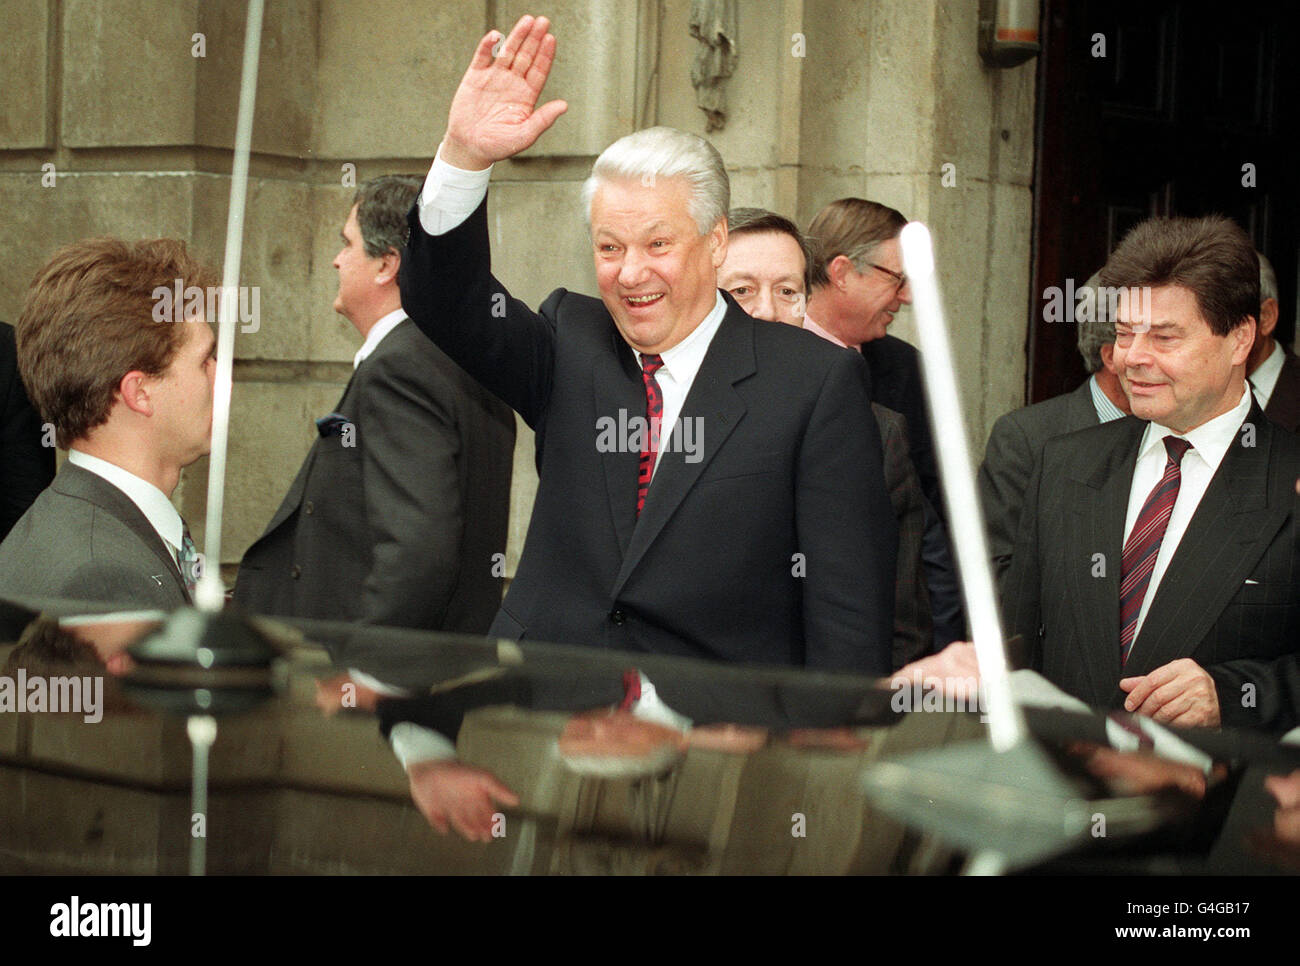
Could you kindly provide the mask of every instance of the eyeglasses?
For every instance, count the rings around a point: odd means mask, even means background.
[[[897,272],[875,263],[868,263],[869,267],[874,268],[886,274],[895,280],[896,284],[896,292],[901,290],[907,283],[907,278],[905,274]]]

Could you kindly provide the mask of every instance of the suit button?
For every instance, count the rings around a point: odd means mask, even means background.
[[[304,511],[307,515],[311,515],[314,510],[314,506],[312,501],[309,500],[305,502]]]
[[[616,609],[611,612],[609,616],[611,620],[615,625],[622,626],[625,622],[626,618],[624,612],[619,609]]]
[[[301,567],[298,565],[293,565],[290,571],[290,575],[292,579],[299,579],[301,572]]]

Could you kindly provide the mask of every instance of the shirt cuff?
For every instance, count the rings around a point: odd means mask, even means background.
[[[384,697],[410,697],[413,692],[387,684],[372,676],[355,668],[348,668],[348,674],[352,681],[358,685],[373,691]]]
[[[431,236],[444,234],[459,226],[476,210],[486,196],[492,167],[479,171],[467,171],[453,166],[442,160],[439,152],[434,160],[419,197],[419,216],[422,227]]]
[[[398,722],[390,729],[389,740],[395,754],[405,771],[409,771],[411,765],[427,761],[441,761],[452,760],[457,756],[454,744],[442,734],[411,722]]]

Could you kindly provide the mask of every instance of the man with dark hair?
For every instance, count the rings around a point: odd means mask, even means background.
[[[911,303],[911,293],[904,274],[898,237],[907,220],[898,210],[862,198],[843,198],[826,205],[810,224],[808,234],[819,255],[810,270],[811,292],[803,327],[832,342],[860,351],[872,372],[872,401],[905,417],[911,457],[926,499],[926,525],[923,537],[923,559],[933,618],[935,651],[965,634],[965,624],[953,557],[944,523],[945,513],[932,440],[928,405],[922,379],[919,353],[914,347],[886,332],[900,306]]]
[[[17,521],[55,476],[55,451],[53,445],[46,445],[40,419],[28,397],[18,372],[15,335],[12,326],[0,321],[0,542],[7,535]]]
[[[1300,359],[1273,337],[1280,313],[1276,273],[1268,258],[1257,251],[1260,267],[1260,306],[1255,344],[1247,361],[1247,375],[1257,399],[1269,418],[1292,433],[1300,430]]]
[[[727,257],[718,272],[718,286],[732,295],[743,309],[755,318],[802,327],[809,275],[816,260],[811,244],[791,221],[775,213],[757,208],[739,208],[730,210]],[[874,402],[870,405],[882,440],[885,481],[900,534],[894,609],[893,668],[898,668],[932,651],[933,627],[922,562],[922,538],[925,525],[924,496],[909,456],[906,423],[902,415]]]
[[[171,292],[213,292],[215,278],[191,257],[182,242],[166,239],[133,243],[103,237],[74,243],[56,252],[31,284],[17,329],[18,366],[36,407],[54,428],[58,445],[69,450],[68,462],[0,545],[0,593],[28,598],[59,597],[168,609],[188,603],[199,572],[199,557],[186,525],[170,501],[182,469],[209,451],[216,339],[197,298],[171,304]]]
[[[367,622],[413,628],[485,633],[500,602],[500,566],[505,548],[515,427],[513,415],[418,331],[402,310],[396,279],[406,235],[405,215],[420,190],[420,177],[387,175],[361,185],[341,233],[343,246],[333,262],[340,278],[334,308],[354,325],[364,341],[354,360],[354,373],[334,412],[316,421],[317,439],[265,533],[245,554],[237,578],[235,599],[252,611],[265,614]]]
[[[1259,310],[1258,265],[1249,237],[1227,218],[1151,218],[1127,234],[1100,274],[1103,287],[1118,290],[1114,360],[1133,415],[1047,441],[1028,483],[1020,528],[1002,598],[1008,632],[1023,634],[1038,669],[1056,685],[1096,707],[1118,707],[1182,726],[1225,725],[1283,730],[1296,725],[1297,639],[1300,629],[1300,506],[1294,487],[1300,472],[1300,440],[1267,420],[1245,383],[1245,371]]]
[[[1098,272],[1081,287],[1084,294],[1075,311],[1078,328],[1077,344],[1090,378],[1069,393],[1009,412],[998,419],[990,434],[978,481],[996,579],[1002,579],[1010,565],[1025,489],[1036,457],[1047,439],[1125,416],[1130,410],[1114,362],[1114,324],[1108,312],[1108,297],[1098,295]]]

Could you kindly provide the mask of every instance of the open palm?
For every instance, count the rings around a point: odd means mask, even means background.
[[[479,170],[528,148],[568,107],[562,99],[536,106],[554,60],[557,39],[548,32],[549,20],[525,15],[517,22],[495,58],[491,50],[501,35],[493,30],[481,39],[451,104],[442,158],[454,166]]]

